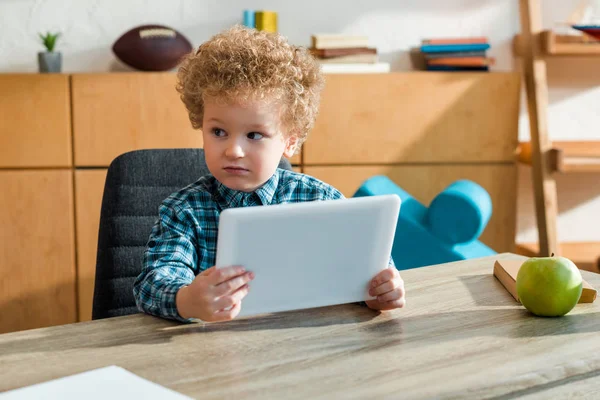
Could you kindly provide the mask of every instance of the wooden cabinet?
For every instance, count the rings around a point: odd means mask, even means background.
[[[376,175],[386,175],[415,198],[427,206],[436,195],[454,181],[461,179],[469,179],[479,184],[487,190],[490,195],[493,206],[493,214],[486,228],[480,237],[481,241],[499,252],[514,252],[514,240],[516,232],[516,195],[517,169],[516,165],[416,165],[394,166],[339,166],[305,167],[305,172],[336,187],[347,197],[351,197],[365,180]]]
[[[0,333],[75,322],[77,318],[76,311],[76,284],[72,178],[72,172],[68,170],[0,170],[0,276]]]
[[[108,166],[112,160],[121,154],[135,149],[160,148],[195,148],[202,147],[202,132],[192,128],[187,112],[175,88],[176,83],[175,74],[169,73],[109,73],[105,74],[73,74],[72,79],[73,119],[73,137],[75,149],[75,166]],[[295,156],[291,162],[300,163],[300,156]]]
[[[148,148],[202,147],[202,132],[193,129],[184,106],[175,89],[175,75],[166,73],[120,73],[118,74],[76,74],[72,76],[73,118],[75,157],[75,166],[108,166],[112,160],[121,154],[135,149]]]
[[[518,75],[511,73],[497,73],[489,74],[471,73],[451,74],[445,73],[415,72],[411,73],[379,74],[366,77],[362,75],[349,76],[335,75],[327,76],[319,114],[314,129],[304,146],[304,163],[308,165],[337,164],[390,164],[424,162],[434,163],[453,162],[487,162],[514,161],[516,149],[518,145],[519,83]]]
[[[76,209],[75,213],[77,236],[77,255],[78,277],[77,283],[78,293],[78,316],[80,321],[86,321],[91,319],[95,277],[98,235],[103,193],[107,169],[97,170],[76,170],[75,175],[75,199]]]
[[[53,74],[12,74],[0,75],[0,167],[18,168],[27,167],[68,167],[72,165],[70,99],[69,94],[69,75]]]
[[[175,73],[109,73],[103,74],[4,74],[0,78],[0,159],[0,332],[89,320],[91,316],[100,212],[107,166],[119,155],[136,149],[202,147],[202,132],[192,129],[185,109],[175,89]],[[307,173],[330,183],[350,197],[365,179],[377,174],[386,174],[426,205],[441,190],[456,179],[471,179],[483,185],[493,198],[493,216],[481,239],[498,251],[512,251],[515,231],[516,183],[515,150],[517,146],[519,98],[519,75],[510,73],[408,73],[327,75],[319,117],[301,153],[290,159],[295,171]]]

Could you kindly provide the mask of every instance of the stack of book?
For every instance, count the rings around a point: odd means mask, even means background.
[[[431,71],[489,71],[489,67],[494,64],[494,59],[487,56],[486,52],[491,47],[486,37],[468,37],[466,38],[436,38],[423,40],[420,48],[425,60],[425,69]]]
[[[377,49],[370,46],[368,37],[364,36],[354,36],[338,34],[316,34],[311,36],[311,46],[309,50],[319,61],[323,68],[324,72],[389,72],[390,67],[388,63],[381,63],[379,60]]]

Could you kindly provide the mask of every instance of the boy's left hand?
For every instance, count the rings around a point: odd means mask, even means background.
[[[369,308],[377,310],[389,310],[397,308],[402,308],[405,304],[405,300],[404,283],[397,269],[390,267],[377,274],[371,281],[369,287],[369,294],[372,296],[377,296],[377,298],[372,300],[367,300],[366,303]]]

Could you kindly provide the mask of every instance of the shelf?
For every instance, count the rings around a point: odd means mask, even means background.
[[[600,56],[600,41],[595,39],[588,35],[560,35],[550,30],[546,30],[541,32],[534,40],[539,53],[544,56]],[[521,35],[516,35],[513,44],[515,54],[519,56],[522,54],[521,47]]]
[[[550,166],[551,172],[566,173],[591,173],[600,172],[600,140],[598,141],[556,141],[552,142],[552,148],[547,152],[548,160]],[[531,142],[520,142],[517,153],[519,162],[524,164],[531,165],[532,161]]]
[[[568,258],[576,264],[579,269],[593,272],[600,273],[600,242],[564,242],[559,244],[560,248],[560,255]],[[516,243],[516,253],[528,257],[538,257],[539,248],[537,243]]]

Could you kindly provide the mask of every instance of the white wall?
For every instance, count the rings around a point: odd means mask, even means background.
[[[37,72],[36,53],[42,49],[37,38],[37,31],[59,30],[64,33],[57,46],[64,56],[64,72],[97,72],[127,70],[111,53],[111,45],[126,30],[144,23],[160,23],[178,29],[196,46],[218,31],[241,21],[243,8],[271,10],[279,12],[279,30],[295,43],[308,46],[312,32],[339,32],[369,35],[374,46],[378,47],[382,60],[390,62],[394,71],[411,70],[411,63],[408,51],[426,37],[484,35],[489,37],[491,45],[490,55],[496,58],[495,70],[513,70],[512,39],[520,30],[518,0],[375,0],[370,2],[341,0],[268,1],[176,0],[0,0],[0,72]],[[557,140],[600,139],[600,73],[600,58],[549,60],[548,73],[550,82],[549,103],[549,124],[551,138]],[[600,241],[600,224],[594,223],[600,214],[600,175],[558,176],[559,200],[559,239],[563,241]],[[518,215],[518,241],[532,242],[537,240],[529,167],[520,167]],[[580,0],[542,0],[544,25],[550,27],[567,18]],[[529,138],[527,119],[524,113],[520,123],[520,140]]]

